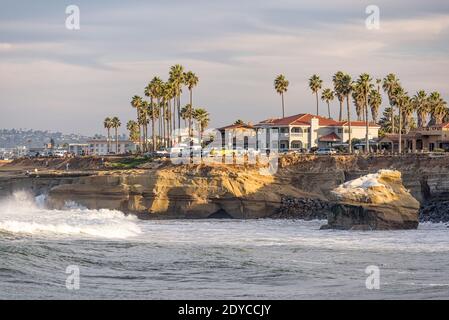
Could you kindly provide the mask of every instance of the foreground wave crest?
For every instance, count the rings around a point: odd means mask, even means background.
[[[13,195],[6,199],[0,200],[0,232],[15,233],[21,233],[33,235],[40,234],[66,235],[71,236],[75,235],[96,237],[103,238],[110,238],[123,239],[136,236],[142,232],[137,223],[137,218],[133,216],[125,216],[122,212],[113,210],[102,209],[98,210],[90,210],[69,202],[64,210],[50,210],[45,207],[45,200],[43,196],[39,196],[35,198],[30,194],[24,191],[17,191]]]

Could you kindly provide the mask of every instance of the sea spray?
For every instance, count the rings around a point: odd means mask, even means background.
[[[126,216],[120,211],[104,209],[94,210],[89,210],[72,202],[67,202],[63,210],[51,210],[45,207],[45,195],[35,197],[25,191],[16,191],[10,197],[0,200],[0,231],[4,232],[33,235],[94,237],[101,238],[122,239],[132,237],[142,233],[137,218],[133,216]]]

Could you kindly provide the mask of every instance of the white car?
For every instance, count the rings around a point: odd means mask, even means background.
[[[53,155],[56,157],[65,157],[67,155],[67,151],[63,150],[58,150],[54,151]]]
[[[317,155],[333,155],[337,153],[338,152],[334,149],[332,148],[319,148],[316,152]]]

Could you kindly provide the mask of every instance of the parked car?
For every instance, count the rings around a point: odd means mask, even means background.
[[[316,152],[317,155],[332,155],[337,153],[337,151],[335,149],[331,148],[319,148]]]
[[[65,157],[67,155],[67,151],[65,150],[56,150],[55,152],[54,150],[53,156],[58,157]]]

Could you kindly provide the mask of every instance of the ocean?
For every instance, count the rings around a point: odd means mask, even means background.
[[[90,210],[68,202],[64,210],[49,210],[45,208],[45,197],[41,196],[35,198],[25,192],[17,192],[9,198],[0,200],[0,299],[440,299],[449,298],[449,230],[445,224],[420,224],[418,230],[396,231],[360,231],[318,230],[325,221],[279,220],[266,219],[254,220],[141,220],[114,210]],[[367,285],[367,280],[373,267],[378,270],[378,286]]]

